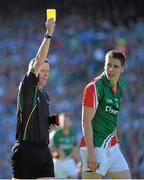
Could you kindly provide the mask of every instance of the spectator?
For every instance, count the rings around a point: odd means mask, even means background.
[[[64,179],[73,178],[77,178],[78,175],[77,170],[76,163],[77,163],[79,159],[78,155],[79,155],[78,147],[77,144],[76,133],[72,127],[72,120],[70,114],[64,112],[59,115],[60,128],[57,129],[53,135],[52,140],[52,145],[54,160],[55,174],[56,178],[66,178]],[[52,131],[51,133],[53,133]]]

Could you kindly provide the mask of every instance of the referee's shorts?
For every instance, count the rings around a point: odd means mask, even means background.
[[[27,142],[16,142],[12,150],[11,164],[12,168],[12,173],[14,178],[25,179],[33,179],[43,177],[54,177],[54,166],[52,156],[47,144],[38,144]]]

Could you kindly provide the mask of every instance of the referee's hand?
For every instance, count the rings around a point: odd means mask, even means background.
[[[46,21],[45,24],[47,32],[51,37],[54,31],[55,25],[55,21],[52,19],[50,19]]]
[[[49,127],[50,131],[51,130],[58,127],[59,126],[55,124],[51,124]]]

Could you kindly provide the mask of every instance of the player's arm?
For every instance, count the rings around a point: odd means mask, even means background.
[[[86,107],[87,106],[82,106],[82,128],[86,144],[88,152],[87,162],[90,169],[92,169],[94,171],[96,170],[97,166],[96,162],[95,151],[93,143],[93,136],[92,127],[91,123],[96,111],[96,108]]]
[[[65,159],[65,155],[63,151],[57,148],[58,147],[54,144],[51,144],[51,151],[54,158],[58,156],[59,156],[59,159],[64,160]]]
[[[75,159],[75,160],[80,161],[80,154],[79,149],[77,145],[76,144],[73,148],[71,156]]]
[[[64,160],[65,159],[65,155],[64,151],[55,144],[53,144],[52,148],[56,151],[54,153],[58,156],[60,160]]]
[[[87,107],[86,106],[82,106],[82,128],[83,132],[87,147],[88,151],[88,152],[92,152],[94,150],[93,141],[93,135],[91,122],[95,114],[96,110],[95,108]]]
[[[56,132],[53,137],[53,145],[55,148],[55,152],[59,157],[59,159],[64,160],[65,159],[65,155],[64,151],[59,147],[61,146],[59,140],[59,134]]]
[[[45,24],[46,26],[46,34],[48,34],[50,36],[49,38],[44,38],[38,50],[37,54],[35,58],[35,61],[32,67],[37,77],[39,73],[42,67],[42,66],[46,59],[49,49],[51,38],[50,37],[52,36],[53,32],[54,32],[55,22],[51,19],[49,20],[47,20]]]
[[[93,143],[93,139],[92,124],[91,124],[93,119],[95,115],[98,102],[96,102],[97,97],[96,92],[94,85],[95,84],[91,84],[87,86],[84,91],[83,96],[82,114],[82,129],[86,144],[88,152],[87,163],[88,163],[88,167],[93,171],[95,171],[98,165],[96,162],[95,151]]]

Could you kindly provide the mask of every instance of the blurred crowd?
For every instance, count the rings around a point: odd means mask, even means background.
[[[51,67],[51,71],[47,87],[46,88],[50,97],[51,105],[51,113],[59,113],[63,111],[71,112],[73,123],[77,133],[77,141],[79,141],[81,134],[80,122],[81,118],[81,103],[83,90],[87,83],[100,73],[103,72],[105,54],[108,50],[115,49],[119,49],[127,55],[125,71],[121,81],[125,90],[122,106],[119,118],[119,128],[118,133],[122,150],[129,164],[133,178],[144,178],[144,97],[144,73],[143,69],[144,55],[144,17],[140,16],[136,17],[133,10],[131,8],[128,22],[122,21],[120,12],[115,10],[114,14],[116,18],[113,22],[108,13],[104,16],[99,13],[97,17],[92,19],[92,17],[75,14],[70,14],[58,20],[52,40],[50,50],[48,57]],[[45,19],[34,13],[24,13],[12,19],[10,17],[6,18],[0,17],[0,178],[11,178],[10,158],[11,154],[11,149],[15,140],[16,116],[16,98],[17,86],[26,72],[29,61],[35,56],[39,46],[44,36],[45,30]]]

